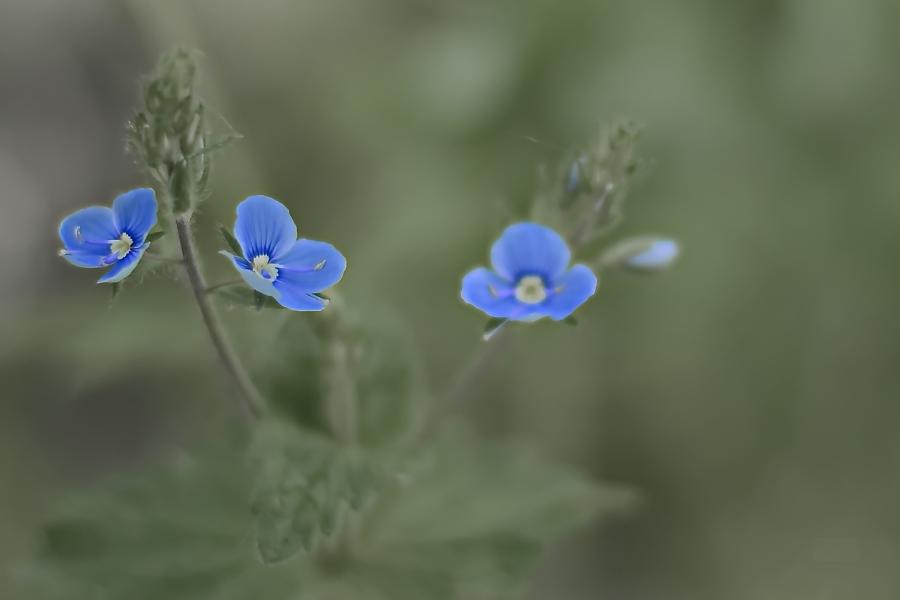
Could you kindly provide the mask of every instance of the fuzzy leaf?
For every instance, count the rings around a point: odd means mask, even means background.
[[[256,458],[258,477],[252,508],[256,526],[257,546],[263,562],[270,564],[280,562],[296,554],[301,548],[310,553],[319,535],[331,535],[337,528],[341,511],[351,508],[358,511],[375,488],[374,471],[353,448],[338,445],[329,439],[285,424],[271,421],[257,427]]]
[[[118,478],[91,491],[69,498],[43,528],[36,582],[43,587],[55,581],[61,584],[64,598],[97,598],[97,590],[103,590],[103,597],[142,600],[200,600],[223,598],[226,590],[256,588],[256,593],[268,593],[280,582],[273,578],[271,587],[254,576],[262,568],[254,559],[245,535],[251,519],[245,502],[251,488],[241,454],[231,448],[184,457],[164,465]],[[275,596],[286,599],[294,596]]]
[[[594,483],[575,471],[543,460],[531,450],[518,444],[485,441],[461,428],[454,428],[439,436],[430,447],[417,452],[401,471],[400,484],[381,493],[372,512],[362,560],[403,572],[428,573],[449,586],[447,593],[435,597],[492,597],[513,591],[538,557],[542,545],[601,516],[608,516],[631,507],[636,497],[629,489]]]

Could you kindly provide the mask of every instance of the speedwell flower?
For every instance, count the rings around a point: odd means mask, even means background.
[[[238,205],[234,233],[244,256],[236,256],[225,251],[220,252],[229,258],[246,283],[259,292],[272,297],[284,307],[298,311],[318,311],[325,308],[328,301],[314,294],[329,288],[341,280],[347,263],[343,255],[328,243],[306,239],[297,239],[297,228],[287,208],[275,199],[265,196],[258,195],[248,197]]]
[[[491,248],[492,271],[482,267],[469,272],[463,279],[461,293],[462,299],[492,317],[520,321],[533,321],[546,316],[554,320],[562,320],[569,316],[595,292],[598,280],[589,267],[579,264],[569,268],[570,251],[565,241],[553,230],[541,225],[526,222],[509,226]]]
[[[73,265],[84,268],[110,268],[97,283],[113,283],[121,281],[133,271],[150,244],[146,240],[148,232],[157,222],[157,204],[153,190],[148,188],[138,188],[118,196],[111,207],[93,206],[82,209],[65,218],[60,224],[59,234],[64,246],[58,253]]]

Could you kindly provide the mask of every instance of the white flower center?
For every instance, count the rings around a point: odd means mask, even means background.
[[[545,300],[547,296],[547,292],[542,279],[538,276],[526,276],[521,278],[515,290],[515,296],[518,301],[527,304],[537,304]]]
[[[252,267],[253,271],[266,280],[274,281],[278,276],[279,272],[276,264],[270,263],[270,259],[268,255],[257,255],[252,262]]]
[[[114,240],[110,240],[110,249],[111,253],[115,254],[116,258],[120,260],[127,256],[133,245],[133,240],[128,234],[123,232],[119,238]]]

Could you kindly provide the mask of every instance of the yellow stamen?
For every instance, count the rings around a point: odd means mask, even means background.
[[[131,251],[133,244],[133,240],[128,234],[123,232],[119,238],[110,241],[110,249],[111,253],[115,254],[117,259],[121,260]]]
[[[252,264],[253,271],[265,279],[274,281],[278,276],[279,272],[276,264],[269,263],[270,259],[267,255],[258,255],[253,259]]]
[[[515,296],[518,301],[527,304],[537,304],[544,301],[547,296],[547,291],[541,278],[537,276],[526,276],[521,278],[515,290]]]

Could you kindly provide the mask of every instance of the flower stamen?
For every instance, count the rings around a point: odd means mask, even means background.
[[[527,304],[538,304],[544,301],[548,294],[541,277],[532,275],[521,278],[515,290],[515,296],[518,301]]]
[[[128,234],[123,232],[119,238],[114,240],[109,240],[110,248],[110,252],[119,260],[125,258],[131,250],[133,245],[133,240]]]
[[[269,262],[270,260],[269,255],[257,255],[252,262],[252,270],[258,275],[264,279],[272,281],[276,280],[279,274],[278,265]]]

